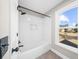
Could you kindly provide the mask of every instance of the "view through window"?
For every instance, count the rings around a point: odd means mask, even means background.
[[[77,10],[78,12],[78,7],[74,7],[74,8],[68,10],[64,12],[59,15],[60,19],[59,20],[59,39],[60,43],[62,43],[73,47],[78,48],[78,25],[77,12],[78,14]]]

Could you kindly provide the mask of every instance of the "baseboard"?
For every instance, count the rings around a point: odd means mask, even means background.
[[[64,59],[70,59],[68,57],[62,54],[56,50],[55,49],[51,49],[51,51],[55,53],[59,56]]]

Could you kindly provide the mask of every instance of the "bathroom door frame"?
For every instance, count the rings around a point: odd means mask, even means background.
[[[18,39],[17,35],[18,31],[18,12],[17,8],[18,4],[18,0],[9,0],[10,2],[10,53],[11,59],[17,59],[17,53],[19,52],[12,53],[12,48],[16,49],[14,48],[18,47]]]

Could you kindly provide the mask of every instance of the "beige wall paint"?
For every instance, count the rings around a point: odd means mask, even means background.
[[[51,29],[52,27],[51,32],[52,33],[51,36],[52,40],[51,38],[52,42],[50,43],[52,43],[51,47],[52,45],[52,49],[54,49],[58,51],[64,55],[68,57],[70,58],[68,59],[78,59],[78,54],[77,54],[66,49],[56,45],[55,42],[55,11],[67,5],[68,4],[69,4],[73,1],[65,1],[63,2],[57,6],[55,7],[57,8],[53,8],[51,11],[50,13],[49,11],[49,15],[50,15],[52,19],[51,20]]]

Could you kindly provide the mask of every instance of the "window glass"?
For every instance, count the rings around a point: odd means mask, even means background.
[[[76,7],[71,9],[70,9],[64,12],[59,15],[59,39],[60,43],[62,43],[73,47],[78,48],[78,21],[77,17],[78,19],[77,15],[78,11],[78,7]]]

